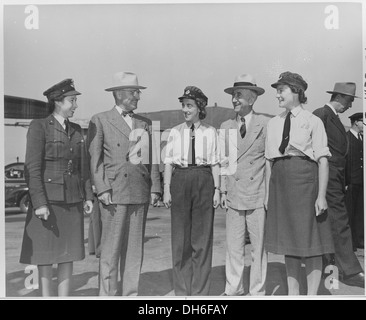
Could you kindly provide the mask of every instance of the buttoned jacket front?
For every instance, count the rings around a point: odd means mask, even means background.
[[[81,127],[77,124],[69,122],[69,132],[67,133],[53,115],[46,118],[33,120],[30,125],[27,136],[27,145],[25,167],[25,173],[26,181],[29,187],[30,196],[33,207],[36,208],[54,202],[62,202],[67,204],[80,202],[84,200],[93,200],[90,178],[89,166],[85,146],[85,140],[82,133]]]
[[[221,126],[219,136],[222,159],[222,167],[224,175],[222,175],[221,186],[222,191],[227,191],[227,198],[228,206],[237,210],[252,210],[263,207],[265,192],[265,151],[266,129],[269,118],[258,114],[254,113],[251,121],[247,129],[244,139],[240,136],[238,125],[235,119],[224,122]]]
[[[157,162],[153,161],[152,151],[153,147],[151,121],[138,115],[134,114],[132,120],[133,128],[131,129],[119,113],[115,107],[113,109],[93,116],[90,122],[87,141],[91,162],[91,169],[92,179],[98,194],[99,195],[109,190],[112,194],[112,200],[114,204],[141,204],[148,203],[150,198],[150,192],[161,192],[159,168]]]

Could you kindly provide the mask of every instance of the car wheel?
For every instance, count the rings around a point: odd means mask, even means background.
[[[29,196],[30,195],[26,194],[24,195],[23,195],[19,203],[19,205],[21,212],[26,213],[28,211],[30,199],[29,201]]]

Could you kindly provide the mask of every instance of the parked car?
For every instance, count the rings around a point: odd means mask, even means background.
[[[5,207],[19,207],[22,212],[27,213],[30,201],[28,190],[28,187],[25,181],[24,172],[24,163],[16,162],[5,166]]]

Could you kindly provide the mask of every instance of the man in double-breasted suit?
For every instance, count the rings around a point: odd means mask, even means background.
[[[363,270],[353,250],[351,230],[345,203],[345,176],[346,158],[348,151],[348,141],[345,129],[339,118],[339,113],[343,113],[351,107],[354,100],[356,89],[355,83],[346,82],[348,83],[336,83],[333,91],[326,91],[332,95],[330,102],[323,107],[314,111],[314,114],[320,118],[323,122],[328,136],[328,145],[332,156],[329,160],[329,179],[327,191],[328,212],[331,224],[333,237],[335,246],[335,262],[343,276],[343,281],[350,285],[364,287],[364,275]]]
[[[352,232],[354,251],[358,248],[364,249],[364,186],[363,157],[364,159],[363,150],[363,128],[364,124],[363,119],[363,112],[353,114],[350,118],[352,127],[347,133],[349,144],[349,151],[347,156],[346,169],[346,184],[347,188],[346,195],[346,205],[350,220],[350,225]]]
[[[152,160],[152,135],[150,121],[133,113],[137,107],[141,91],[146,87],[139,86],[136,74],[125,72],[119,72],[114,75],[114,86],[105,90],[113,93],[115,100],[115,106],[112,110],[98,114],[92,117],[89,128],[88,137],[89,149],[91,160],[91,173],[100,203],[102,226],[101,255],[100,262],[100,296],[121,294],[125,296],[137,295],[139,279],[142,264],[145,226],[150,197],[153,204],[158,201],[160,190],[160,180],[158,164],[154,164]],[[118,266],[120,266],[121,282],[121,287],[118,287]]]
[[[237,77],[233,86],[224,90],[231,95],[236,118],[222,123],[220,130],[220,144],[223,157],[221,187],[221,206],[227,209],[226,222],[226,237],[227,243],[226,266],[226,286],[224,295],[244,295],[245,237],[246,229],[248,230],[252,246],[252,260],[249,289],[251,295],[264,295],[267,269],[267,254],[264,247],[265,213],[264,205],[265,197],[265,147],[266,129],[269,118],[253,112],[253,106],[258,96],[264,94],[265,90],[257,86],[254,78],[250,75],[242,75]]]

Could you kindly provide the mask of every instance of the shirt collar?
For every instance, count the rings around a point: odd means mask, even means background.
[[[253,113],[253,110],[245,116],[244,115],[245,122],[246,120],[246,123],[250,122],[251,118],[252,119],[254,111]],[[239,116],[236,117],[237,122],[241,123],[239,122],[241,122],[241,117]]]
[[[119,114],[123,117],[125,117],[122,113],[127,110],[123,110],[120,106],[115,105],[115,107]]]
[[[196,129],[200,128],[201,124],[201,121],[198,121],[198,122],[194,124],[195,129]],[[190,129],[192,127],[188,127],[188,125],[186,121],[185,123],[186,127]]]
[[[333,106],[329,103],[325,104],[330,107],[335,114],[337,117],[338,115],[338,113]]]
[[[351,128],[350,131],[358,140],[358,135],[359,133],[355,131],[355,130]]]
[[[124,110],[120,107],[116,105],[115,106],[115,107],[119,114],[122,115],[122,113]]]
[[[56,113],[53,113],[54,118],[62,125],[60,126],[63,126],[66,119],[60,115]]]
[[[300,114],[303,109],[303,107],[304,106],[300,105],[298,106],[291,111],[292,115],[295,117],[296,117]]]

